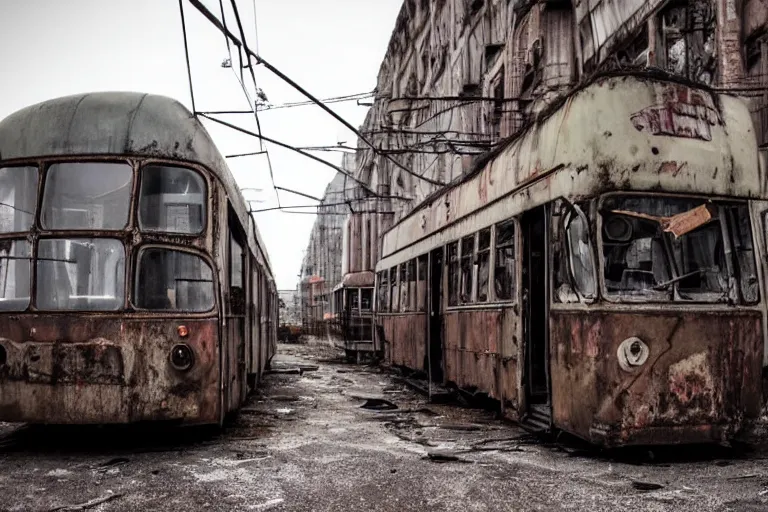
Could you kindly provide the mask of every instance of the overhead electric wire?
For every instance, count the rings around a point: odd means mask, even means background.
[[[334,212],[309,212],[291,211],[281,210],[280,213],[285,214],[296,214],[315,215],[319,216],[326,215],[345,216],[349,214],[346,213]],[[384,211],[366,210],[353,212],[355,213],[362,214],[368,213],[375,214],[394,214],[394,211]],[[250,213],[256,213],[255,211]]]
[[[305,193],[304,193],[294,190],[278,186],[277,188],[284,191],[297,195],[310,199],[317,201],[322,203],[323,199],[318,198]]]
[[[356,178],[349,172],[338,166],[311,154],[303,151],[293,146],[250,131],[222,120],[200,113],[199,114],[201,117],[248,135],[262,139],[266,142],[288,149],[303,155],[306,157],[321,163],[349,177],[353,180],[360,184],[362,188],[370,193],[374,198],[379,196],[367,184]]]
[[[281,109],[315,105],[315,103],[311,101],[304,101],[300,102],[291,102],[275,105],[263,105],[256,108],[258,112]],[[359,93],[354,95],[335,97],[320,100],[326,103],[339,103],[374,97],[374,92],[369,92],[367,93]],[[227,114],[252,114],[253,110],[228,110],[226,111],[206,111],[201,113],[218,115]]]
[[[185,54],[189,85],[191,100],[192,111],[195,112],[196,110],[192,78],[190,60],[189,55],[188,42],[185,19],[183,7],[183,0],[179,0],[179,6],[182,28]]]
[[[238,77],[237,73],[234,69],[230,41],[228,37],[224,35],[230,62],[234,74],[245,96],[256,122],[257,133],[262,134],[260,122],[256,108],[244,82],[242,48],[238,47],[238,57],[240,69],[240,76]],[[263,141],[259,137],[259,146],[260,152],[266,155],[268,169],[278,205],[280,205],[280,198],[274,178],[274,173],[268,151],[264,148]],[[245,37],[235,2],[235,0],[232,0],[232,4],[241,34],[242,40],[245,41]],[[223,0],[219,0],[219,4],[222,18],[222,25],[226,30],[226,16],[223,3]],[[254,86],[254,90],[258,95],[258,88],[257,83],[253,69],[249,69],[251,74]]]
[[[189,0],[195,8],[228,37],[240,48],[244,50],[249,57],[249,64],[251,56],[257,63],[262,65],[317,105],[350,130],[376,153],[383,156],[399,168],[417,178],[441,188],[445,183],[437,181],[417,173],[406,167],[390,155],[381,153],[379,149],[358,130],[334,111],[294,81],[248,47],[244,37],[240,40],[220,22],[216,18],[199,0]],[[236,16],[239,16],[235,7]],[[234,6],[235,0],[231,0]],[[252,66],[248,68],[252,70]]]
[[[225,158],[234,158],[250,156],[254,156],[264,154],[267,152],[263,151],[256,151],[258,152],[253,152],[238,154],[226,155]]]
[[[300,209],[309,208],[324,208],[336,206],[349,206],[349,201],[343,201],[345,202],[329,203],[325,204],[305,205],[294,205],[275,207],[266,208],[252,211],[256,213],[267,211],[271,211],[292,208],[302,208]]]

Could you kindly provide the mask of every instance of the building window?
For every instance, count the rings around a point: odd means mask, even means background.
[[[490,264],[491,236],[491,230],[489,228],[479,231],[478,240],[478,255],[477,259],[478,269],[478,279],[477,302],[487,302],[489,290]]]
[[[459,288],[460,278],[459,265],[458,242],[454,242],[448,245],[448,306],[456,306],[459,302]]]
[[[509,220],[496,226],[496,238],[495,245],[496,257],[494,273],[494,287],[495,295],[497,300],[506,301],[513,300],[516,292],[515,253],[515,225],[513,220]]]
[[[502,123],[504,108],[504,91],[505,87],[504,74],[504,67],[502,67],[493,86],[493,109],[491,121],[491,136],[496,140],[502,137]]]
[[[473,279],[473,261],[475,238],[473,234],[462,239],[461,244],[461,304],[472,303]]]

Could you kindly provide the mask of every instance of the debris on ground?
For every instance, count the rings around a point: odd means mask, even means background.
[[[90,509],[122,497],[125,495],[121,493],[113,493],[89,501],[81,504],[60,506],[50,509],[49,512],[72,512]]]
[[[657,490],[662,488],[665,486],[660,484],[649,482],[636,481],[632,481],[632,485],[634,489],[644,491],[648,491]]]
[[[432,462],[442,463],[449,462],[471,462],[459,458],[455,453],[448,451],[434,450],[432,451],[428,451],[426,455],[423,458]]]
[[[375,398],[368,398],[361,408],[380,411],[381,410],[391,410],[398,409],[398,406],[388,400]]]

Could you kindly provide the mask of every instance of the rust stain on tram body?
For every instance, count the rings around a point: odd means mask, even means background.
[[[605,446],[639,444],[723,441],[759,415],[761,403],[761,376],[763,349],[761,314],[757,311],[741,310],[724,313],[713,312],[671,311],[649,313],[605,311],[600,313],[552,312],[552,384],[553,420],[565,430]],[[628,371],[621,368],[616,356],[620,343],[631,337],[637,337],[649,347],[647,362]]]
[[[182,340],[193,349],[196,358],[194,366],[188,372],[178,372],[169,363],[169,351],[180,340],[177,328],[179,322],[166,319],[118,317],[111,315],[70,316],[37,314],[24,314],[16,316],[0,316],[0,342],[7,351],[6,364],[0,367],[0,381],[3,385],[3,392],[0,396],[0,415],[24,422],[65,423],[120,423],[159,420],[180,420],[192,423],[217,423],[219,418],[218,367],[218,323],[216,319],[187,319],[183,321],[190,334]]]

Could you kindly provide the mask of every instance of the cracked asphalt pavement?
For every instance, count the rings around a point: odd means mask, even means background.
[[[150,426],[114,427],[30,427],[0,423],[0,511],[94,511],[189,510],[382,511],[421,510],[474,511],[520,510],[745,511],[768,509],[768,451],[755,445],[733,449],[702,447],[599,453],[571,440],[550,441],[532,437],[515,425],[496,419],[491,411],[431,403],[405,385],[394,372],[384,368],[346,364],[337,349],[313,339],[306,345],[280,345],[274,366],[278,371],[267,376],[261,389],[251,397],[238,416],[223,430]],[[300,374],[290,369],[304,367]]]

